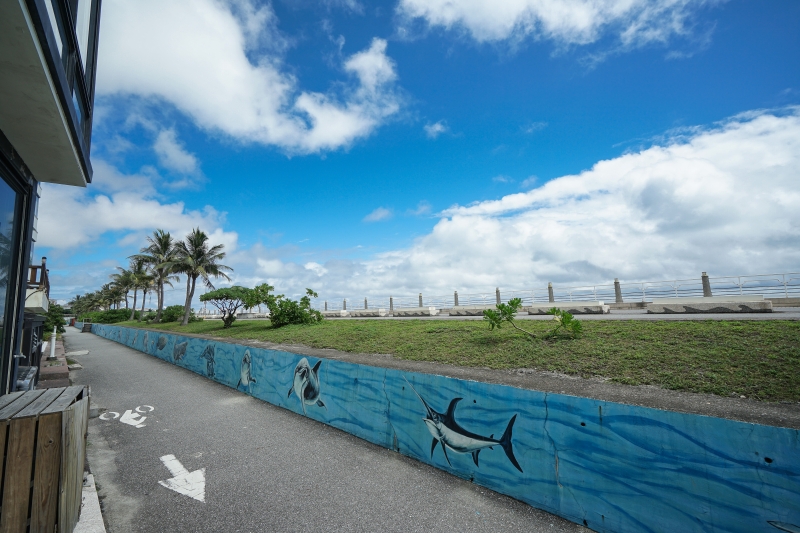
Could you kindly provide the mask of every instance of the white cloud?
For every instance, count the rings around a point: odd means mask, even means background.
[[[497,175],[492,178],[492,181],[496,183],[510,183],[514,182],[513,178],[503,175]]]
[[[182,202],[162,202],[154,187],[151,177],[145,174],[125,175],[101,160],[94,160],[94,185],[87,189],[44,184],[39,211],[39,237],[36,245],[67,251],[94,241],[106,232],[117,231],[126,233],[117,244],[121,246],[134,242],[144,242],[144,237],[159,227],[181,238],[195,227],[199,227],[205,231],[213,242],[225,244],[227,250],[235,250],[239,236],[234,232],[223,231],[225,216],[209,205],[200,210],[188,210]]]
[[[418,203],[416,209],[406,211],[410,215],[417,216],[428,215],[431,211],[432,207],[430,203],[424,200]]]
[[[595,42],[608,34],[615,35],[621,47],[631,47],[653,42],[665,43],[673,36],[690,33],[690,20],[694,12],[705,5],[714,4],[717,0],[473,0],[458,2],[447,0],[401,0],[397,11],[409,20],[422,19],[429,25],[465,31],[478,42],[487,42],[509,40],[518,41],[527,37],[552,40],[559,46],[584,45]]]
[[[391,218],[393,214],[391,210],[383,207],[379,207],[364,217],[363,222],[375,222],[385,220]]]
[[[424,127],[426,134],[429,138],[434,139],[449,129],[444,121],[441,120],[437,122],[432,124],[426,124]]]
[[[538,177],[535,175],[531,175],[520,183],[520,188],[530,188],[534,186],[538,181]]]
[[[427,294],[448,294],[455,289],[462,291],[541,287],[549,281],[560,283],[611,283],[616,276],[623,281],[696,278],[702,270],[714,275],[747,274],[796,271],[800,256],[800,107],[780,113],[758,112],[737,117],[709,129],[696,129],[693,133],[653,147],[601,162],[579,174],[554,179],[531,191],[447,209],[432,231],[407,248],[383,253],[366,260],[293,261],[290,257],[270,256],[270,282],[288,294],[312,287],[329,301],[345,296],[350,297]]]
[[[110,0],[104,3],[97,88],[99,95],[133,95],[171,104],[190,117],[202,128],[222,132],[242,141],[273,145],[292,153],[311,153],[346,147],[356,140],[367,136],[400,108],[400,101],[394,90],[396,76],[394,63],[386,54],[386,40],[374,39],[369,47],[345,60],[342,70],[351,77],[339,92],[320,93],[300,90],[296,79],[283,68],[279,53],[288,46],[275,27],[275,15],[268,6],[257,8],[248,0],[227,3],[211,0]]]
[[[176,132],[172,129],[167,129],[160,132],[155,141],[153,147],[160,164],[167,169],[180,173],[187,174],[192,174],[198,171],[198,160],[194,155],[186,151],[182,144],[178,141]]]

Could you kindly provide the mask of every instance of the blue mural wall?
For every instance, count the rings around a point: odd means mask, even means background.
[[[95,324],[92,333],[154,356],[271,403],[348,432],[601,532],[800,532],[800,431],[660,410],[445,377],[356,364],[179,335]]]

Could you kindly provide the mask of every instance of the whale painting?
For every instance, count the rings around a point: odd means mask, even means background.
[[[241,364],[240,371],[240,379],[237,388],[241,386],[245,387],[249,391],[251,383],[256,383],[256,379],[252,377],[251,362],[251,355],[248,348],[244,353]]]
[[[493,449],[494,446],[501,446],[509,460],[516,469],[524,472],[514,456],[511,439],[513,426],[517,415],[513,415],[500,439],[494,439],[492,435],[486,437],[470,432],[459,425],[455,419],[455,410],[462,398],[454,398],[450,403],[445,413],[439,413],[430,406],[406,379],[406,381],[425,407],[426,411],[426,416],[423,420],[433,438],[431,446],[431,458],[437,446],[440,444],[446,460],[451,465],[447,452],[447,448],[459,454],[471,454],[476,467],[479,467],[479,453],[486,448]]]
[[[325,404],[319,399],[320,393],[319,370],[322,360],[320,360],[311,368],[306,358],[302,358],[298,363],[294,371],[293,383],[287,394],[290,398],[293,391],[301,401],[303,412],[306,415],[306,405],[316,405],[320,407],[325,407]]]

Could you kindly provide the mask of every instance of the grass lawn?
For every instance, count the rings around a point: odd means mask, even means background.
[[[182,327],[174,323],[148,326],[153,328],[231,338],[298,344],[316,348],[331,348],[347,352],[392,354],[402,359],[498,369],[532,368],[588,377],[604,377],[616,382],[633,385],[648,384],[670,389],[725,395],[734,393],[756,399],[774,401],[800,401],[800,321],[583,321],[583,336],[578,339],[532,340],[508,326],[492,332],[484,321],[394,320],[334,320],[311,326],[289,326],[274,330],[268,321],[236,321],[230,329],[223,329],[221,321],[202,321]],[[544,321],[524,321],[521,326],[542,336],[552,325]],[[141,326],[138,322],[125,322],[118,325]]]

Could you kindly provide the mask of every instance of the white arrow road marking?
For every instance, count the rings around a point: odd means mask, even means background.
[[[205,476],[204,478],[205,467],[189,473],[174,455],[170,454],[159,458],[170,471],[173,478],[158,482],[164,487],[205,503]]]
[[[124,414],[120,417],[120,422],[134,426],[138,428],[144,427],[143,423],[147,417],[143,417],[139,418],[140,416],[139,414],[135,413],[131,410],[126,410]]]

